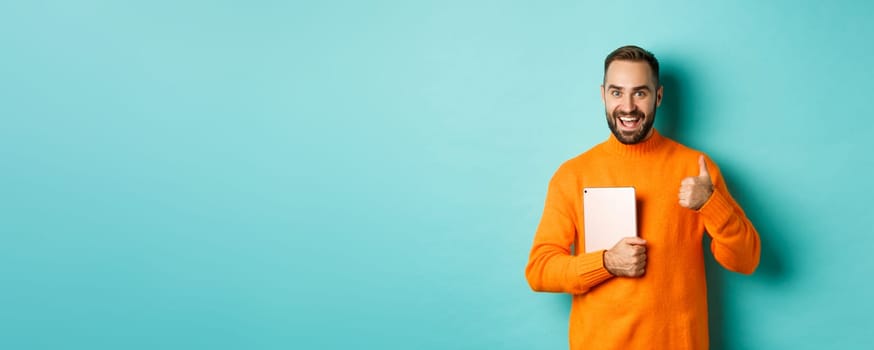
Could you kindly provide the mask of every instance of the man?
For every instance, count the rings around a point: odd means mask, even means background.
[[[611,134],[609,139],[561,165],[550,181],[544,211],[536,232],[526,271],[527,280],[534,291],[569,293],[573,295],[569,333],[570,349],[708,349],[708,334],[705,272],[702,239],[705,231],[713,238],[710,248],[716,260],[728,270],[751,275],[759,263],[760,243],[758,233],[729,193],[719,168],[706,156],[659,134],[653,127],[656,111],[662,100],[663,87],[659,84],[659,63],[650,52],[635,46],[624,46],[607,55],[601,93]],[[582,193],[583,187],[608,187],[632,186],[636,189],[638,236],[623,238],[610,249],[586,253]]]

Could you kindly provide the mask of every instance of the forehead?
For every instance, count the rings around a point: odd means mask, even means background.
[[[645,85],[654,87],[654,83],[651,70],[648,64],[644,61],[636,61],[618,60],[610,63],[606,72],[604,81],[605,86],[612,85],[623,87],[632,87]]]

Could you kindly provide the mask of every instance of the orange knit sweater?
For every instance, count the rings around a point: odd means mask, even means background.
[[[650,138],[640,144],[624,145],[612,136],[607,141],[564,163],[550,180],[544,211],[536,233],[526,270],[527,279],[533,291],[573,293],[569,333],[570,349],[708,349],[708,337],[706,287],[702,240],[705,230],[712,238],[711,250],[716,260],[727,269],[746,274],[752,273],[759,263],[760,245],[758,233],[729,193],[718,167],[705,157],[714,187],[713,196],[697,211],[681,207],[677,202],[681,179],[699,174],[698,156],[702,154],[654,132]],[[583,187],[632,186],[636,189],[638,213],[638,235],[647,241],[647,262],[645,275],[638,278],[613,277],[603,266],[603,251],[585,254],[582,191]]]

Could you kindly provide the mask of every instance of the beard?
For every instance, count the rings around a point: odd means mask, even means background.
[[[628,113],[623,113],[616,110],[611,115],[608,111],[606,113],[608,125],[611,131],[618,141],[624,144],[636,144],[641,142],[649,135],[654,123],[656,110],[654,107],[652,115],[648,116],[638,110]],[[621,117],[636,117],[641,118],[642,124],[636,131],[620,131],[617,126],[617,120]]]

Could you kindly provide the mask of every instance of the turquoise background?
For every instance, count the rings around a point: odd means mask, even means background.
[[[872,183],[874,47],[874,7],[863,2],[787,1],[696,2],[325,1],[304,3],[272,1],[5,1],[0,4],[0,302],[0,349],[566,349],[569,296],[531,292],[523,272],[550,176],[561,163],[608,137],[599,90],[604,55],[621,44],[639,44],[653,51],[662,62],[665,99],[656,123],[663,133],[708,152],[723,169],[733,193],[759,229],[763,243],[762,266],[750,277],[708,266],[713,349],[850,349],[870,345],[872,302]]]

